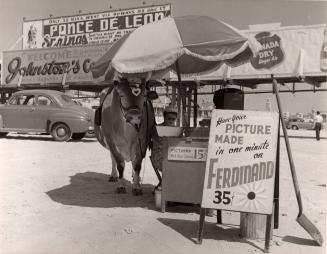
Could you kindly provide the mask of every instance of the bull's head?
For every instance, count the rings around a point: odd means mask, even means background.
[[[120,82],[115,82],[115,88],[120,98],[120,103],[123,115],[126,121],[132,125],[138,130],[141,122],[141,118],[144,105],[147,98],[147,94],[145,82],[141,83],[130,82],[126,79],[121,79]]]

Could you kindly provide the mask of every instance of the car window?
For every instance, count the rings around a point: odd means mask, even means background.
[[[43,106],[53,106],[54,104],[50,98],[46,96],[42,95],[39,95],[38,98],[38,105]]]
[[[8,102],[9,105],[17,105],[18,103],[17,98],[19,97],[17,96],[13,96]]]
[[[24,100],[24,105],[35,105],[35,96],[33,95],[29,96],[28,95],[25,101]]]
[[[61,97],[66,104],[75,105],[76,105],[75,101],[72,99],[73,98],[67,95],[63,94],[62,93]]]
[[[9,102],[10,105],[34,105],[35,103],[35,96],[33,95],[29,95],[19,94],[21,95],[14,96]]]

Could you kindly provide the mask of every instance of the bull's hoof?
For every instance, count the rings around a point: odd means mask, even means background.
[[[121,194],[125,194],[126,192],[126,188],[121,186],[122,187],[117,187],[116,189],[116,193]]]
[[[134,189],[136,188],[132,189],[132,194],[135,196],[143,195],[143,193],[142,189]]]
[[[118,181],[118,177],[116,176],[110,176],[108,180],[108,182],[117,182]]]

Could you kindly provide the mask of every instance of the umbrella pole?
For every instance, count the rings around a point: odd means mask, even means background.
[[[177,105],[176,100],[176,87],[177,86],[173,85],[173,83],[169,83],[172,84],[172,101],[171,102],[174,107],[176,107],[176,103]]]
[[[182,110],[180,110],[180,103],[179,106],[179,113],[181,114],[182,118],[182,125],[184,128],[186,124],[185,111],[186,107],[185,92],[184,88],[182,86],[180,71],[179,66],[178,59],[175,64],[176,70],[177,75],[178,79],[179,95],[182,97],[178,99],[180,100],[181,98]]]
[[[197,89],[196,85],[194,85],[194,89],[193,92],[194,96],[193,107],[193,122],[194,120],[193,126],[196,127],[197,127],[197,113],[198,115],[197,106]]]
[[[276,79],[275,79],[272,74],[272,80],[274,93],[275,93],[279,111],[280,118],[284,135],[286,145],[289,161],[291,172],[297,200],[299,208],[299,213],[296,220],[310,235],[315,241],[317,244],[321,246],[323,242],[323,239],[321,234],[314,224],[304,215],[300,191],[296,174],[295,168],[291,151],[290,145],[286,128],[285,119],[284,121],[282,107],[280,102],[279,93],[277,87],[277,83]]]

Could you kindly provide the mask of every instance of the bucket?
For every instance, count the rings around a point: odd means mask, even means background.
[[[161,209],[161,187],[160,189],[156,189],[155,192],[155,204],[156,208]]]

